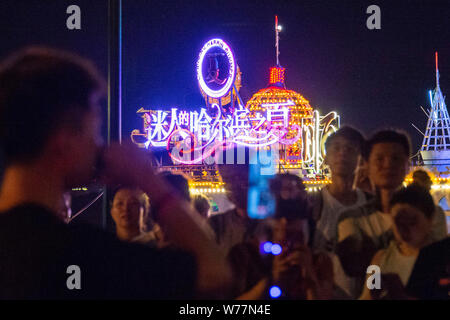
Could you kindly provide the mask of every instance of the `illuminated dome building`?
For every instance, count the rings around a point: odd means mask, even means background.
[[[289,110],[287,132],[284,138],[287,140],[294,139],[300,135],[302,128],[306,125],[312,125],[314,114],[313,109],[307,100],[300,94],[292,90],[286,89],[285,80],[285,68],[279,66],[270,68],[270,78],[268,86],[254,94],[251,99],[247,102],[246,106],[251,112],[251,116],[255,117],[259,113],[267,113],[267,109],[273,107],[269,104],[281,104],[286,103]],[[280,165],[290,168],[300,168],[303,157],[303,139],[301,136],[295,143],[288,145],[279,143],[280,151]],[[283,125],[283,119],[272,120],[271,124],[264,124],[263,129],[267,129],[267,125]]]

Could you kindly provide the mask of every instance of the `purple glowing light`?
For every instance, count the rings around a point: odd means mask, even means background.
[[[236,74],[236,65],[235,61],[234,56],[230,47],[223,40],[219,39],[211,39],[204,45],[200,52],[198,61],[197,62],[197,79],[201,88],[209,97],[216,98],[220,98],[226,95],[230,90],[235,80]],[[227,57],[229,64],[229,75],[226,81],[224,86],[217,90],[212,90],[206,83],[202,73],[202,67],[204,59],[206,54],[210,49],[216,47],[222,49]]]
[[[273,252],[272,251],[272,245],[274,245],[270,242],[267,242],[263,243],[263,252],[268,254],[269,253]]]
[[[280,297],[282,293],[281,289],[277,286],[272,286],[269,291],[270,296],[275,299]]]
[[[273,244],[271,247],[271,251],[273,255],[277,255],[281,254],[282,250],[282,249],[281,245],[277,244]]]

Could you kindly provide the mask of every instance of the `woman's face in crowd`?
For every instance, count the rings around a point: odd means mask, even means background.
[[[140,217],[144,210],[144,206],[142,202],[142,194],[139,190],[121,189],[116,194],[114,198],[111,213],[113,219],[117,225],[123,228],[139,228]]]
[[[426,244],[431,228],[431,222],[421,210],[409,204],[398,203],[393,206],[391,210],[392,217],[394,221],[394,233],[397,240],[405,243],[412,247],[419,249]]]

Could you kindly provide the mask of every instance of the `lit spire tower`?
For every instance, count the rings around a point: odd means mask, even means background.
[[[278,18],[276,14],[275,19],[275,38],[276,56],[276,66],[278,67],[280,66],[279,59],[279,33],[282,29],[282,26],[280,25],[278,25]]]
[[[449,171],[447,166],[450,166],[450,119],[445,102],[445,99],[441,91],[439,84],[438,53],[435,53],[436,65],[436,87],[434,91],[429,91],[431,110],[429,110],[427,125],[422,145],[420,152],[425,166],[430,168],[432,170],[441,173]]]

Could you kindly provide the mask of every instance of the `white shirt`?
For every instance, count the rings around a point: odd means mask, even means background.
[[[322,196],[322,208],[320,218],[317,222],[313,245],[314,249],[320,251],[326,251],[329,255],[333,262],[334,284],[341,290],[335,290],[333,298],[336,299],[348,299],[352,297],[351,293],[357,284],[354,280],[346,275],[340,263],[339,259],[334,253],[337,244],[338,236],[337,231],[339,218],[342,212],[357,206],[359,206],[366,202],[366,196],[360,189],[356,189],[357,201],[351,205],[344,205],[334,198],[326,188],[322,188],[321,192]]]
[[[357,199],[355,203],[351,205],[344,205],[334,198],[326,188],[322,188],[321,192],[322,194],[323,203],[320,218],[316,225],[315,237],[313,246],[315,250],[334,252],[337,244],[337,231],[338,221],[341,213],[352,208],[363,204],[366,200],[365,194],[360,189],[356,189]]]
[[[406,286],[411,275],[414,266],[417,259],[417,255],[407,256],[402,254],[398,248],[396,241],[391,241],[388,248],[384,250],[379,251],[372,261],[372,264],[378,265],[382,273],[393,273],[398,275],[403,285]],[[359,299],[363,300],[367,299],[371,299],[370,292],[365,283],[362,295]]]

